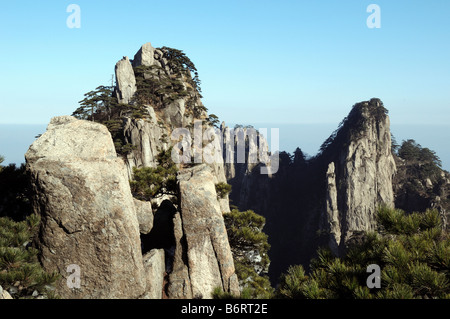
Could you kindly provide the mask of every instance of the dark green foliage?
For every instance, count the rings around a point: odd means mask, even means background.
[[[329,250],[323,249],[319,250],[317,258],[312,261],[310,274],[306,275],[301,265],[292,267],[281,278],[280,286],[277,290],[277,298],[311,298],[315,299],[326,298],[348,298],[352,299],[389,298],[401,299],[422,298],[450,298],[450,239],[448,235],[442,228],[439,212],[430,209],[424,213],[405,214],[402,210],[381,207],[378,214],[379,231],[365,234],[362,240],[351,245],[345,257],[341,258],[334,257]],[[365,283],[369,274],[366,267],[372,264],[380,265],[381,271],[381,289],[369,289]]]
[[[176,180],[177,167],[171,158],[172,147],[170,149],[160,152],[157,157],[158,165],[156,168],[147,167],[139,168],[133,168],[133,178],[130,182],[131,189],[133,196],[141,200],[149,201],[153,198],[161,196],[165,194],[172,195],[177,195]]]
[[[217,128],[219,127],[219,122],[220,124],[219,118],[214,114],[210,114],[208,119],[207,122],[212,126],[213,126]]]
[[[236,296],[230,293],[226,292],[225,293],[221,287],[217,287],[213,290],[212,294],[212,298],[215,299],[241,299],[240,296]]]
[[[222,288],[220,287],[216,287],[213,292],[212,294],[212,298],[215,299],[229,299],[227,300],[234,299],[253,299],[252,292],[253,291],[249,288],[243,288],[239,295],[237,296],[227,292],[224,292]]]
[[[241,284],[248,295],[252,298],[269,298],[273,292],[268,278],[265,274],[269,265],[270,261],[267,253],[270,248],[267,239],[267,235],[262,231],[265,224],[265,218],[257,214],[250,210],[243,212],[237,210],[233,210],[229,213],[225,213],[224,218],[230,245],[233,255],[237,275]],[[251,255],[259,255],[261,259],[252,259]]]
[[[160,49],[163,51],[163,57],[168,60],[169,67],[177,73],[185,75],[190,80],[190,84],[199,92],[201,92],[201,88],[200,86],[201,82],[198,76],[197,70],[193,62],[187,57],[183,51],[177,49],[166,47],[165,46]],[[192,79],[192,73],[194,73],[194,77]]]
[[[26,173],[25,165],[23,163],[18,169],[14,163],[0,169],[0,216],[7,216],[17,221],[22,220],[32,212],[30,198],[30,186],[29,179]]]
[[[31,240],[36,234],[39,228],[40,218],[36,215],[29,215],[25,221],[16,222],[9,218],[5,217],[0,218],[0,284],[4,289],[9,290],[12,288],[17,291],[13,296],[15,298],[29,298],[35,290],[40,294],[54,297],[53,293],[47,289],[60,277],[57,273],[47,273],[43,270],[38,261],[37,256],[38,251],[30,245]]]
[[[123,134],[123,130],[122,125],[123,121],[119,119],[111,119],[104,122],[103,123],[108,129],[113,139],[116,152],[120,155],[125,156],[137,148],[134,145],[130,143],[126,143]]]
[[[134,68],[137,90],[134,98],[138,105],[148,104],[153,106],[154,108],[159,109],[175,101],[175,100],[183,98],[189,95],[187,89],[185,89],[180,77],[174,77],[166,73],[161,67],[155,66],[146,66],[142,65]]]
[[[231,185],[230,185],[226,183],[219,183],[215,185],[216,190],[217,194],[218,197],[223,199],[224,198],[230,193],[232,188]]]
[[[306,299],[306,290],[311,291],[312,296],[316,297],[316,293],[312,291],[314,288],[314,284],[310,286],[312,287],[308,287],[308,278],[302,266],[300,264],[295,266],[290,266],[286,274],[282,274],[280,281],[281,283],[277,290],[277,298],[296,299]],[[313,298],[311,299],[317,299]]]
[[[398,156],[405,160],[409,168],[409,175],[420,177],[418,178],[423,179],[430,178],[433,182],[439,177],[442,170],[441,167],[442,163],[436,153],[428,148],[424,148],[413,139],[408,140],[404,141],[398,150]]]
[[[101,120],[110,119],[114,109],[118,106],[117,99],[113,95],[114,87],[110,86],[102,86],[97,87],[96,89],[85,94],[84,93],[85,98],[79,102],[80,106],[72,115],[80,119],[89,120],[93,121],[97,120],[97,115]]]
[[[167,60],[167,65],[168,69],[156,65],[148,66],[139,66],[134,68],[137,90],[134,101],[139,105],[150,104],[156,109],[160,109],[177,100],[187,97],[186,102],[187,111],[192,113],[197,118],[201,116],[203,111],[207,110],[199,101],[201,94],[200,82],[197,70],[191,60],[180,50],[166,47],[159,48],[163,53],[163,58]],[[186,87],[183,82],[187,83]],[[191,76],[194,72],[194,77]]]

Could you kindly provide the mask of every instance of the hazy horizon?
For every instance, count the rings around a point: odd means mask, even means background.
[[[292,154],[298,146],[305,153],[310,156],[314,156],[318,151],[320,146],[331,134],[337,128],[338,123],[254,123],[240,123],[243,125],[252,125],[256,129],[267,128],[269,133],[271,128],[279,128],[280,132],[279,147],[279,151],[285,151]],[[391,124],[391,132],[394,136],[399,144],[404,140],[413,139],[423,147],[427,147],[435,152],[442,162],[442,168],[450,172],[450,150],[447,143],[450,139],[450,124],[446,125],[414,124]],[[25,162],[24,155],[34,140],[37,135],[45,132],[47,124],[0,124],[0,155],[6,157],[3,165],[7,165],[11,163],[18,165]],[[234,127],[235,123],[226,123],[227,126]]]

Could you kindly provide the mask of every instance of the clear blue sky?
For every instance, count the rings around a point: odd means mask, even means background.
[[[154,1],[77,0],[21,1],[2,1],[0,8],[0,97],[0,124],[46,124],[52,116],[71,114],[85,93],[99,85],[109,83],[116,62],[127,54],[131,59],[143,43],[150,42],[156,47],[167,46],[183,50],[197,66],[202,84],[205,105],[222,120],[231,123],[339,123],[354,103],[374,97],[380,97],[389,110],[392,124],[450,124],[450,0],[416,1],[357,0],[287,1],[280,0]],[[369,29],[365,23],[369,15],[365,10],[371,2],[381,7],[381,29]],[[68,5],[74,3],[81,7],[81,29],[69,29],[66,24]]]

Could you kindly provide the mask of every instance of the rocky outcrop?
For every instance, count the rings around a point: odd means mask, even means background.
[[[163,289],[165,270],[165,255],[163,249],[154,249],[149,252],[143,256],[144,268],[146,273],[147,285],[146,294],[143,298],[152,299],[162,299],[163,295]]]
[[[205,120],[208,116],[202,105],[199,93],[194,90],[189,80],[189,73],[177,73],[172,69],[163,49],[156,49],[149,43],[145,43],[135,55],[133,61],[133,68],[126,57],[117,63],[116,68],[117,86],[116,90],[119,103],[127,103],[131,101],[135,92],[136,81],[133,69],[140,66],[153,67],[146,71],[143,78],[152,79],[155,83],[166,81],[168,76],[179,81],[188,93],[183,98],[169,98],[170,102],[160,106],[145,105],[146,113],[144,118],[123,117],[122,134],[124,144],[133,146],[131,150],[127,155],[125,160],[129,176],[131,180],[134,167],[157,167],[157,156],[160,151],[168,149],[178,141],[171,138],[174,130],[183,128],[188,129],[191,139],[196,134],[193,129],[197,122],[202,124],[200,140],[204,140],[204,132],[213,128]],[[226,182],[225,171],[222,158],[222,151],[219,137],[210,144],[213,145],[213,153],[219,153],[215,161],[208,163],[212,168],[217,183]],[[219,201],[223,212],[229,212],[228,194]],[[200,107],[202,111],[194,117],[193,108]]]
[[[157,123],[156,114],[148,119],[138,119],[124,118],[123,133],[126,143],[132,144],[134,148],[125,158],[130,179],[132,176],[132,167],[157,167],[157,155],[162,150],[167,150],[169,146],[168,141],[169,132],[164,126]],[[153,108],[149,107],[147,108],[150,110],[149,114],[154,114]]]
[[[45,133],[33,143],[26,154],[27,169],[30,174],[33,187],[33,208],[42,218],[42,223],[37,244],[40,254],[40,261],[46,271],[56,271],[63,277],[57,283],[57,293],[64,298],[137,298],[145,292],[146,282],[140,245],[139,225],[125,167],[123,161],[117,157],[111,136],[105,126],[67,116],[52,118]],[[70,265],[78,266],[81,282],[79,289],[74,289],[67,284],[72,274],[67,270]]]
[[[227,180],[233,187],[230,199],[242,210],[252,209],[266,218],[265,231],[269,237],[271,264],[269,274],[274,283],[290,265],[301,264],[307,268],[318,247],[328,245],[337,256],[345,251],[347,242],[355,233],[374,229],[377,206],[383,204],[392,206],[394,202],[392,182],[396,167],[391,151],[390,123],[387,111],[378,98],[356,104],[337,130],[323,143],[320,153],[308,160],[298,148],[293,156],[283,152],[279,153],[279,171],[275,174],[262,176],[260,169],[262,163],[226,163]],[[249,151],[253,144],[249,141],[247,147]]]
[[[0,300],[13,299],[9,293],[0,286]]]
[[[182,171],[178,176],[180,192],[180,206],[182,213],[182,224],[186,245],[186,256],[193,298],[211,298],[211,294],[215,287],[220,287],[224,290],[235,294],[239,293],[238,281],[235,273],[233,260],[224,223],[213,180],[213,176],[209,167],[203,164],[193,168]]]
[[[130,103],[137,89],[136,86],[136,79],[134,73],[133,68],[127,56],[122,59],[122,60],[118,61],[115,67],[116,85],[116,89],[115,93],[119,103],[127,104]]]
[[[159,297],[159,287],[163,287],[163,298],[174,299],[211,298],[213,290],[218,287],[235,294],[239,294],[238,280],[234,270],[234,263],[225,227],[221,209],[218,201],[214,183],[215,179],[210,166],[203,164],[187,169],[181,170],[178,175],[179,203],[175,204],[168,200],[164,200],[160,205],[155,215],[153,228],[148,236],[141,237],[144,248],[150,252],[144,255],[144,259],[158,260],[158,266],[163,261],[166,274],[164,278],[160,275],[160,265],[155,276],[154,271],[148,276],[154,283],[147,283],[148,287],[158,287],[157,292]],[[155,254],[158,248],[165,257],[150,257]],[[146,297],[155,298],[154,293],[149,293]],[[148,273],[148,265],[154,262],[144,262]]]
[[[336,201],[332,211],[327,210],[328,216],[332,216],[332,226],[330,234],[342,248],[355,232],[375,230],[375,218],[378,206],[383,204],[392,207],[394,206],[393,177],[396,171],[396,165],[391,150],[392,145],[391,140],[389,117],[381,112],[381,101],[374,99],[369,102],[364,102],[355,106],[349,116],[353,123],[346,123],[345,129],[350,130],[349,141],[342,148],[336,160],[329,167],[329,171],[336,165],[336,182],[334,187],[329,188],[328,197],[336,196]],[[356,131],[354,125],[359,125]]]
[[[146,66],[150,66],[154,65],[155,59],[154,54],[155,56],[155,47],[154,49],[150,42],[148,42],[141,47],[134,57],[133,62],[133,66],[136,67],[142,65]]]
[[[153,227],[153,222],[154,218],[153,213],[151,202],[145,201],[141,201],[134,198],[135,199],[133,199],[136,210],[136,214],[139,226],[140,233],[143,234],[149,234],[151,231]]]
[[[166,199],[155,207],[149,202],[140,201],[132,197],[125,163],[117,157],[110,134],[105,126],[67,116],[53,118],[46,132],[31,145],[26,155],[27,170],[30,174],[33,187],[33,208],[43,219],[36,245],[40,253],[40,260],[45,270],[58,272],[63,277],[56,284],[57,294],[63,298],[211,298],[213,289],[219,287],[228,292],[239,294],[238,283],[221,209],[215,188],[217,179],[211,167],[204,164],[180,171],[178,178],[179,192],[177,205]],[[80,287],[71,285],[75,275],[80,279]]]

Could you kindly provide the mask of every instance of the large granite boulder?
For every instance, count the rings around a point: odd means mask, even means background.
[[[138,298],[145,292],[146,280],[140,244],[139,225],[124,163],[117,157],[111,136],[106,127],[92,122],[79,120],[69,116],[54,117],[44,134],[32,144],[26,154],[27,170],[30,174],[33,187],[33,209],[43,217],[37,244],[40,253],[40,260],[46,271],[58,271],[62,278],[56,283],[57,293],[64,298]],[[75,275],[80,275],[80,288],[69,284]],[[67,270],[79,269],[79,273],[72,273]]]
[[[213,291],[216,287],[220,287],[224,290],[235,294],[239,294],[238,280],[235,271],[234,264],[222,213],[215,189],[214,178],[211,168],[204,163],[195,167],[181,171],[178,177],[180,197],[180,206],[182,214],[182,226],[184,231],[187,262],[193,298],[210,298]]]
[[[135,55],[133,61],[133,66],[135,67],[143,65],[146,66],[150,66],[154,65],[155,59],[155,47],[154,49],[150,42],[148,42],[143,45]],[[157,55],[159,57],[158,52]]]

